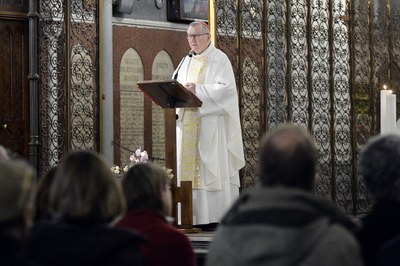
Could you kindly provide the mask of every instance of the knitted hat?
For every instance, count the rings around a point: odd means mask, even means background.
[[[33,168],[28,165],[27,163],[19,161],[12,161],[0,161],[0,223],[9,221],[18,217],[21,216],[23,208],[29,201],[33,202],[36,184],[36,173]]]

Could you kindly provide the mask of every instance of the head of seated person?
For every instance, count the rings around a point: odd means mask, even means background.
[[[262,186],[280,186],[296,188],[309,191],[313,189],[316,176],[318,161],[318,153],[311,135],[303,128],[291,125],[285,125],[277,128],[265,136],[260,146],[259,155],[259,168],[260,173],[259,177]]]
[[[34,210],[36,186],[36,171],[27,162],[19,160],[5,160],[0,162],[0,235],[5,235],[17,239],[22,239],[31,225],[34,215]]]
[[[134,210],[139,210],[150,209],[158,211],[165,216],[171,215],[172,205],[170,186],[170,177],[164,169],[151,163],[139,163],[131,167],[126,174],[122,181],[124,193],[127,201],[127,206],[129,211]]]
[[[51,187],[49,198],[49,205],[52,211],[53,217],[61,221],[78,224],[107,224],[112,222],[118,217],[124,213],[126,206],[121,187],[105,162],[98,154],[88,151],[74,151],[66,156],[58,166]]]
[[[10,158],[10,156],[8,151],[4,146],[0,145],[0,161],[2,161],[9,160]]]
[[[51,188],[55,175],[57,167],[56,165],[51,168],[42,176],[40,178],[38,182],[37,190],[36,195],[36,210],[35,221],[51,220],[51,212],[49,206],[49,195]]]
[[[393,201],[397,202],[400,201],[400,136],[396,134],[389,134],[385,135],[380,135],[370,139],[364,147],[360,155],[359,168],[367,189],[372,197],[376,201]]]

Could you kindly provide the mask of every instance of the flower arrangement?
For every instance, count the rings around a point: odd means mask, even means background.
[[[139,148],[131,154],[130,159],[130,164],[123,167],[116,165],[115,165],[110,168],[112,172],[118,175],[124,174],[124,173],[128,172],[129,168],[136,164],[141,163],[146,163],[149,159],[149,157],[147,151],[143,150],[140,149],[142,148]],[[173,170],[169,168],[163,167],[163,168],[171,179],[174,177],[173,172]]]
[[[134,166],[132,165],[139,163],[147,162],[149,158],[147,152],[148,151],[143,150],[142,152],[140,148],[139,147],[130,157],[130,162],[131,160],[130,166]]]
[[[125,173],[129,170],[129,168],[138,163],[143,163],[147,162],[149,158],[147,152],[148,151],[143,150],[143,152],[140,148],[135,151],[134,151],[130,157],[130,164],[123,167],[116,165],[115,165],[111,167],[111,171],[116,174],[120,174]]]

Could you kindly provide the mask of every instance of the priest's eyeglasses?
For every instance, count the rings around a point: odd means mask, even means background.
[[[209,35],[209,33],[205,33],[201,34],[197,34],[189,35],[186,36],[188,40],[189,39],[196,39],[196,40],[201,36],[205,35]]]

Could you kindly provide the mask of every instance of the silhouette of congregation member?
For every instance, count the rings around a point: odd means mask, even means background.
[[[313,265],[335,266],[362,265],[361,253],[356,239],[351,231],[357,227],[355,223],[331,205],[316,198],[313,194],[313,189],[317,166],[317,151],[310,135],[304,130],[298,127],[286,125],[273,131],[261,143],[259,154],[259,176],[260,186],[251,191],[243,193],[224,217],[210,246],[207,261],[207,266],[236,266],[240,265],[247,266],[266,265],[270,266]]]
[[[144,241],[141,236],[130,231],[113,228],[110,225],[116,218],[124,213],[126,207],[121,187],[107,165],[97,154],[86,151],[76,151],[67,155],[58,166],[50,190],[49,204],[52,211],[53,220],[36,223],[26,246],[26,255],[31,259],[43,265],[93,266],[142,265],[142,259],[136,248],[137,244]]]
[[[51,168],[39,179],[38,184],[36,195],[36,211],[35,220],[36,222],[44,220],[51,220],[52,216],[51,210],[49,204],[49,197],[51,186],[53,182],[54,179],[57,166],[54,166]]]
[[[35,265],[28,262],[22,255],[22,248],[24,240],[33,222],[34,210],[34,203],[36,184],[36,171],[26,163],[21,161],[5,160],[0,161],[0,265],[14,266]]]
[[[385,243],[380,250],[377,257],[377,264],[375,265],[382,266],[398,266],[400,263],[400,235],[395,236],[397,237],[392,238],[386,242]]]
[[[0,145],[0,161],[9,160],[10,158],[9,152],[7,150],[4,146]]]
[[[374,204],[371,210],[366,216],[362,218],[363,227],[357,235],[361,246],[366,265],[377,265],[377,260],[378,254],[385,243],[400,234],[400,135],[389,134],[387,135],[380,135],[370,139],[361,151],[359,165],[360,172],[364,180],[366,187],[374,201]]]
[[[181,232],[168,223],[166,217],[171,215],[172,206],[170,186],[170,177],[164,169],[150,163],[140,163],[131,167],[124,177],[122,182],[125,196],[127,201],[128,211],[122,219],[116,223],[116,227],[126,227],[136,230],[146,237],[147,243],[140,246],[140,250],[144,257],[146,266],[192,266],[196,264],[195,257],[191,244],[187,237]]]

